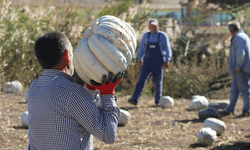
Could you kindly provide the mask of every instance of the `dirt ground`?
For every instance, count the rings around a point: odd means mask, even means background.
[[[141,99],[138,107],[135,107],[127,103],[129,96],[118,96],[118,100],[117,105],[122,109],[126,110],[130,113],[131,118],[128,124],[124,126],[118,127],[116,143],[109,145],[101,142],[94,138],[94,149],[99,150],[136,150],[140,149],[145,150],[187,150],[185,149],[194,150],[204,149],[219,150],[223,149],[226,150],[250,150],[250,118],[235,118],[241,114],[241,110],[243,105],[242,99],[240,99],[236,109],[235,115],[228,116],[220,119],[226,124],[227,128],[223,135],[217,137],[217,141],[211,146],[206,147],[198,143],[197,139],[197,135],[203,124],[203,120],[198,119],[198,111],[188,111],[190,99],[174,99],[175,103],[173,108],[169,108],[163,109],[159,107],[154,107],[154,97],[141,97]],[[21,114],[27,110],[27,105],[24,99],[25,92],[17,95],[0,92],[0,149],[9,150],[22,150],[27,149],[29,140],[28,137],[28,129],[21,127],[20,120]]]

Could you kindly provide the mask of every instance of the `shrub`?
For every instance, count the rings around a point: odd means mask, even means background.
[[[75,8],[71,8],[66,6],[60,9],[53,6],[41,6],[32,8],[32,9],[26,6],[18,7],[11,6],[11,0],[5,3],[4,0],[0,8],[4,13],[0,14],[1,23],[0,26],[0,56],[4,59],[0,59],[0,69],[1,73],[0,80],[1,87],[5,82],[9,81],[18,80],[25,86],[23,87],[28,87],[33,81],[36,78],[41,74],[43,70],[36,59],[34,51],[34,44],[37,38],[47,32],[57,30],[64,32],[69,38],[71,42],[74,49],[81,38],[82,32],[84,32],[91,23],[94,18],[89,17],[85,19],[84,12],[80,9]],[[92,13],[88,10],[86,10],[88,14]]]
[[[43,34],[49,31],[57,30],[65,33],[69,38],[74,50],[77,44],[83,36],[83,34],[95,19],[92,10],[89,8],[85,10],[81,8],[71,8],[66,6],[61,8],[42,6],[30,8],[26,7],[11,7],[11,2],[8,1],[0,6],[2,12],[0,15],[0,58],[0,69],[1,73],[0,80],[0,86],[1,86],[8,81],[19,80],[26,89],[43,71],[36,59],[33,49],[35,40]],[[231,81],[231,77],[228,76],[228,63],[220,64],[218,63],[220,58],[216,54],[208,56],[202,62],[198,53],[192,53],[197,49],[198,45],[197,41],[193,38],[188,41],[185,37],[176,40],[178,42],[172,44],[173,55],[174,55],[170,63],[170,68],[164,73],[163,96],[169,95],[174,98],[184,97],[186,98],[190,98],[194,95],[203,95],[209,98],[222,98],[229,97],[229,93]],[[132,64],[126,71],[123,79],[116,89],[117,93],[132,95],[139,77],[141,67],[137,63],[137,57],[133,57]],[[127,11],[129,6],[131,6],[131,0],[125,0],[120,3],[105,8],[98,14],[101,15],[108,14],[118,16],[122,13]],[[143,30],[142,26],[147,21],[148,15],[145,11],[141,11],[132,19],[127,19],[132,21],[133,30],[139,31]],[[153,96],[155,92],[155,87],[152,76],[150,76],[144,90],[143,95]],[[136,49],[139,49],[140,41],[138,41]],[[183,49],[187,50],[183,56]],[[137,56],[137,51],[134,55]],[[226,61],[228,58],[224,57]]]

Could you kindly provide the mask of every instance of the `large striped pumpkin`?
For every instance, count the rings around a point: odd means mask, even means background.
[[[125,71],[128,66],[131,62],[135,52],[136,46],[136,42],[135,33],[132,27],[127,23],[113,16],[108,16],[108,15],[100,18],[95,21],[91,26],[84,34],[84,38],[80,40],[76,49],[74,52],[74,56],[73,61],[76,71],[79,77],[85,82],[89,84],[91,79],[97,82],[101,83],[102,76],[105,74],[107,75],[109,71],[113,72],[115,74],[122,71]]]

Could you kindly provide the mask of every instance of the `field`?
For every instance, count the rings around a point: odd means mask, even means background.
[[[185,98],[175,99],[175,104],[173,108],[162,109],[154,106],[154,98],[149,96],[154,92],[154,84],[149,82],[147,89],[143,91],[150,94],[142,97],[137,108],[126,102],[131,96],[118,96],[117,106],[128,111],[131,116],[130,122],[125,126],[119,126],[117,133],[117,138],[115,143],[110,145],[105,144],[94,138],[94,150],[135,150],[139,149],[162,150],[187,150],[210,149],[214,150],[218,149],[233,150],[250,150],[250,123],[249,118],[237,118],[241,113],[243,105],[242,99],[239,100],[235,114],[221,119],[227,126],[225,133],[218,137],[216,142],[212,146],[206,147],[198,143],[197,139],[197,135],[203,124],[203,120],[198,119],[198,111],[189,111],[189,99]],[[108,3],[103,0],[82,0],[81,2],[85,2],[83,6],[79,5],[80,9],[70,9],[60,8],[64,3],[71,2],[77,3],[81,0],[66,0],[62,1],[57,0],[53,1],[60,9],[46,13],[47,8],[32,8],[33,11],[23,10],[8,8],[6,12],[18,17],[11,20],[7,14],[2,22],[5,26],[0,33],[5,33],[0,45],[5,48],[2,52],[0,46],[1,57],[5,59],[0,59],[0,69],[2,74],[0,77],[1,86],[7,81],[19,80],[23,82],[26,88],[35,77],[41,73],[33,53],[30,53],[34,45],[34,41],[41,34],[51,30],[59,30],[64,32],[69,36],[73,46],[76,46],[84,31],[88,28],[92,21],[90,16],[96,13],[95,9],[100,11]],[[196,67],[196,60],[192,63],[172,65],[169,70],[164,79],[164,92],[179,97],[188,97],[194,93],[203,94],[215,98],[229,98],[228,94],[231,78],[222,76],[228,72],[228,63],[225,63],[223,67],[217,68],[217,58],[222,57],[215,54],[204,60],[200,67]],[[28,89],[17,95],[11,94],[6,94],[0,91],[0,149],[21,150],[26,150],[29,142],[28,133],[28,129],[22,127],[20,123],[20,118],[23,112],[27,111],[27,105],[24,99],[24,96]],[[125,80],[129,83],[122,88],[128,91],[121,94],[130,94],[139,75],[139,70],[135,64],[135,68],[130,68],[127,73],[129,77]],[[178,3],[178,0],[154,0],[153,6],[164,6],[166,4]],[[186,47],[186,43],[177,44],[173,48],[175,54]],[[194,38],[190,45],[190,51],[197,48],[196,39]],[[33,3],[35,2],[30,0],[25,0],[19,5]],[[228,32],[223,26],[216,29],[223,31]],[[212,47],[216,44],[211,39],[210,46]],[[13,41],[3,39],[11,39],[15,37]],[[209,99],[209,101],[215,101],[215,99]],[[225,83],[222,87],[220,83]],[[214,83],[209,88],[210,83]],[[6,8],[2,5],[1,9]],[[86,9],[81,10],[82,6]],[[85,8],[91,8],[89,11]],[[150,8],[154,10],[159,8]],[[215,37],[217,40],[221,37]],[[214,90],[209,92],[210,88]],[[225,47],[221,50],[227,49]]]
[[[137,108],[126,102],[130,96],[118,96],[118,100],[117,105],[121,108],[127,110],[131,116],[131,121],[125,126],[118,127],[116,143],[108,145],[101,142],[94,138],[94,149],[99,150],[135,150],[140,149],[147,150],[145,149],[156,150],[156,149],[163,150],[187,150],[185,149],[194,150],[203,149],[222,150],[220,149],[229,150],[250,150],[250,122],[249,118],[235,118],[241,113],[241,109],[243,105],[242,99],[239,100],[235,115],[228,116],[221,119],[225,123],[227,128],[223,135],[217,137],[217,141],[212,146],[206,147],[198,143],[197,138],[197,134],[203,125],[203,120],[198,119],[198,111],[189,111],[189,100],[184,98],[180,99],[175,99],[175,104],[173,108],[162,109],[162,108],[154,106],[154,97],[142,97]],[[22,93],[17,95],[0,92],[0,149],[21,150],[27,149],[29,140],[28,137],[28,129],[22,128],[20,122],[20,118],[23,112],[27,110],[27,105],[25,102],[24,97],[25,91]]]
[[[120,1],[118,0],[79,0],[45,0],[35,0],[37,2],[35,3],[34,4],[34,0],[18,0],[20,1],[14,2],[18,5],[23,5],[25,4],[30,6],[34,6],[40,3],[44,3],[51,4],[55,6],[61,7],[65,5],[66,4],[68,4],[74,7],[77,6],[77,7],[81,6],[80,7],[96,9],[97,10],[105,7],[108,3],[112,1],[115,2]],[[149,7],[152,9],[163,9],[165,10],[166,8],[171,9],[180,9],[179,0],[151,0],[152,2]],[[187,2],[189,0],[182,0],[183,2]],[[136,3],[136,0],[135,1]]]

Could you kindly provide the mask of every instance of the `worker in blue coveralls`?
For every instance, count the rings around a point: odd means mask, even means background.
[[[243,106],[242,114],[237,117],[247,117],[249,116],[250,104],[250,40],[248,36],[243,32],[245,31],[240,30],[240,23],[237,21],[231,21],[233,22],[229,22],[228,27],[232,36],[231,43],[229,61],[229,74],[233,76],[231,88],[230,103],[228,107],[223,111],[219,113],[224,116],[230,114],[230,113],[234,114],[235,107],[241,92],[243,96],[244,108]]]
[[[162,31],[159,30],[159,24],[157,19],[151,19],[149,22],[149,31],[146,33],[144,35],[141,42],[140,47],[138,51],[138,57],[139,65],[141,65],[142,66],[139,79],[136,85],[135,90],[131,99],[128,100],[128,102],[134,105],[137,105],[142,92],[147,80],[151,73],[153,74],[153,77],[156,88],[155,99],[155,103],[157,107],[158,105],[162,95],[163,79],[164,69],[168,69],[169,65],[169,61],[170,61],[172,56],[172,52],[167,34]]]

